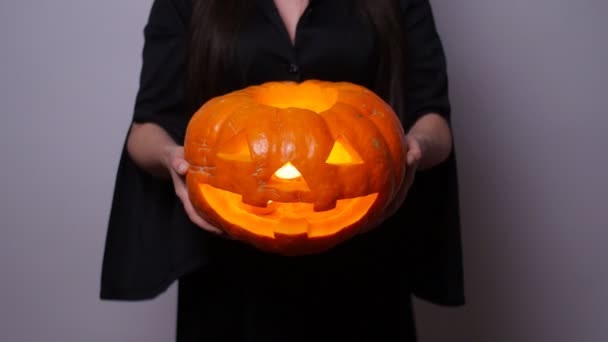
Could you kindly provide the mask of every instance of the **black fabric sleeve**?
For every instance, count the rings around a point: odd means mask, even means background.
[[[406,0],[401,2],[403,13],[403,22],[405,46],[406,74],[405,84],[406,92],[405,103],[407,122],[406,127],[410,127],[416,120],[428,113],[438,113],[449,121],[451,110],[448,93],[448,82],[446,62],[443,46],[437,31],[434,18],[430,4],[428,0]]]
[[[193,225],[187,217],[170,181],[155,178],[137,167],[128,155],[125,142],[119,162],[116,178],[106,239],[101,278],[101,299],[139,300],[152,298],[164,291],[179,276],[203,264],[205,245],[207,237],[203,231]],[[153,122],[165,129],[178,143],[182,140],[187,122],[181,106],[183,65],[187,14],[187,2],[183,0],[154,0],[146,28],[140,86],[137,96],[133,118],[133,122]]]
[[[188,19],[187,2],[182,0],[155,0],[152,6],[148,22],[144,30],[145,43],[143,50],[142,67],[140,77],[140,85],[136,100],[133,121],[138,123],[147,122],[153,122],[165,129],[178,143],[182,143],[189,116],[184,111],[183,98],[184,80],[184,67],[187,41]]]
[[[418,172],[404,204],[391,221],[401,228],[403,248],[410,263],[410,269],[407,273],[409,286],[416,296],[438,304],[449,305],[464,305],[464,291],[459,208],[459,198],[455,146],[446,161],[428,170]],[[402,0],[404,34],[406,42],[406,112],[409,122],[405,123],[407,129],[421,117],[430,113],[437,113],[444,117],[450,125],[451,113],[448,91],[448,81],[445,54],[438,34],[429,0]]]

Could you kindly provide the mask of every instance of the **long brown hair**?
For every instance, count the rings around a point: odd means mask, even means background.
[[[243,18],[248,14],[253,2],[249,0],[193,0],[193,9],[190,27],[190,38],[187,64],[186,83],[186,96],[188,109],[196,109],[205,100],[229,91],[226,84],[222,82],[222,74],[229,66],[237,33]],[[399,18],[400,10],[398,0],[354,0],[353,2],[362,18],[370,22],[375,31],[379,52],[379,63],[375,80],[374,90],[390,104],[400,116],[404,116],[404,79],[405,75],[404,64],[404,39]]]

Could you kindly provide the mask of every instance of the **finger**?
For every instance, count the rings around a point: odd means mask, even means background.
[[[404,181],[404,185],[403,188],[405,189],[409,189],[412,185],[414,181],[415,173],[415,172],[410,169],[406,172],[406,176]]]
[[[176,172],[183,177],[186,173],[189,167],[189,163],[184,159],[184,150],[182,146],[178,146],[173,149],[171,153],[172,154],[171,159],[171,166],[175,172]]]
[[[189,165],[187,161],[179,157],[175,157],[172,161],[172,167],[175,172],[181,176],[185,175],[188,169]]]
[[[184,204],[184,208],[188,216],[192,221],[194,223],[198,226],[209,232],[219,235],[224,235],[225,233],[224,231],[214,226],[205,220],[199,215],[191,204],[187,200]]]
[[[220,235],[225,234],[222,230],[214,226],[202,218],[196,211],[192,205],[188,195],[187,188],[183,180],[178,174],[172,173],[173,182],[176,195],[181,201],[185,211],[190,220],[198,226],[210,232]]]
[[[421,155],[420,150],[413,150],[407,153],[407,165],[411,167],[419,162],[421,158]]]
[[[190,220],[198,226],[209,232],[220,235],[224,235],[224,231],[214,226],[202,218],[194,208],[189,199],[187,192],[182,190],[178,190],[179,194],[177,195],[180,199],[184,207],[186,213]]]
[[[410,166],[416,163],[420,160],[422,155],[420,145],[417,140],[410,137],[408,140],[407,165]]]

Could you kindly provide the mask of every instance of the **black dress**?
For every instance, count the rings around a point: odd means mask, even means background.
[[[464,304],[455,156],[433,169],[419,173],[404,205],[395,216],[373,231],[354,238],[323,254],[300,257],[282,257],[261,252],[241,243],[211,235],[193,225],[186,216],[170,182],[156,179],[137,168],[123,148],[117,175],[102,270],[101,299],[138,300],[154,298],[179,278],[178,341],[415,341],[410,294],[444,305]],[[312,0],[298,25],[295,47],[291,43],[272,0],[256,0],[237,38],[235,70],[224,75],[232,90],[268,81],[317,79],[358,83],[372,89],[378,61],[374,31],[353,12],[351,0]],[[184,66],[191,7],[190,0],[154,0],[146,29],[140,85],[133,118],[134,122],[154,122],[161,126],[179,143],[183,142],[186,127],[191,114],[185,109],[183,91]],[[406,128],[425,113],[436,112],[450,119],[445,58],[428,0],[401,0],[401,15],[406,44]]]

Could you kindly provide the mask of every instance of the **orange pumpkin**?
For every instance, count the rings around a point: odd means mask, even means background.
[[[389,105],[371,91],[361,86],[344,82],[339,83],[311,80],[300,83],[290,82],[271,82],[246,88],[209,100],[197,111],[188,124],[184,146],[186,160],[191,164],[186,178],[189,195],[196,210],[234,238],[251,244],[262,250],[290,255],[322,252],[371,227],[381,218],[383,209],[395,196],[405,174],[405,135],[399,120]]]

